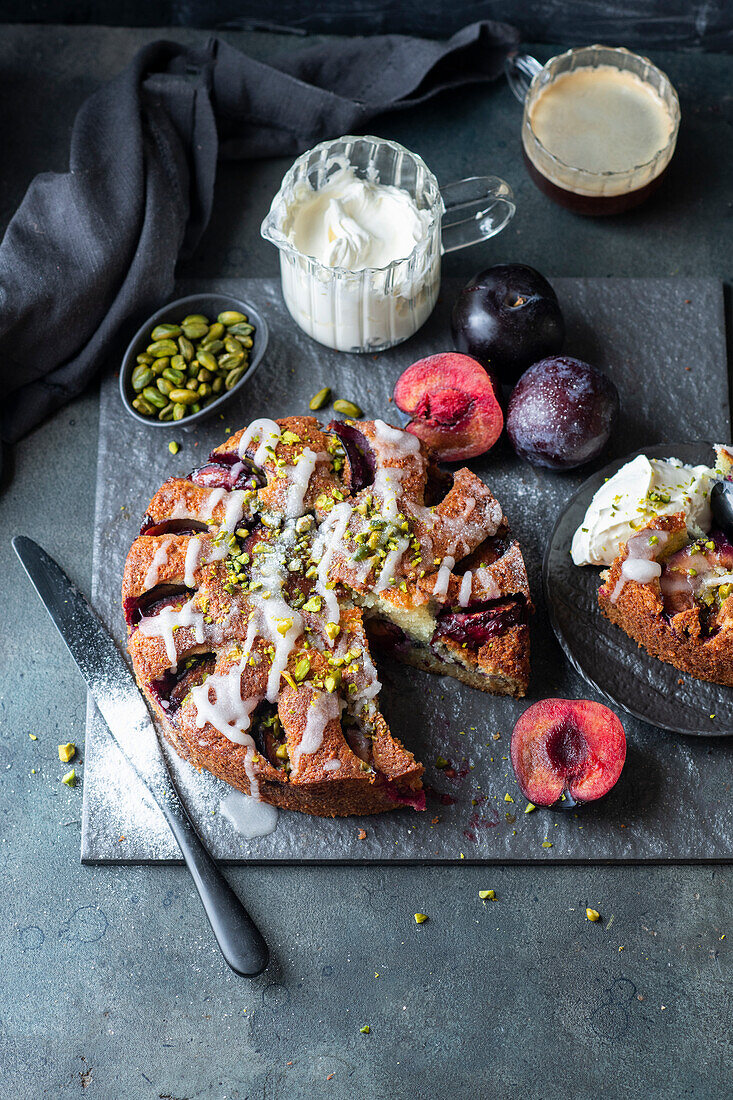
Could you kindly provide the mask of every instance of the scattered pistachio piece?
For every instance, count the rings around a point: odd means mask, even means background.
[[[62,778],[62,783],[70,787],[75,787],[76,783],[76,775],[75,770],[73,767],[70,771],[65,774]]]
[[[333,407],[335,411],[351,418],[360,418],[363,414],[361,408],[356,404],[348,400],[339,398],[333,402]]]
[[[479,890],[479,896],[481,900],[496,900],[496,895],[494,889],[490,889],[486,890]]]
[[[590,908],[585,909],[587,919],[592,922],[597,922],[600,918],[600,914],[597,910]]]
[[[71,761],[76,752],[76,746],[72,743],[68,743],[58,746],[58,753],[60,761],[65,762]]]
[[[415,922],[418,924],[422,924],[428,920],[428,916],[423,913],[415,913],[414,916]]]
[[[168,445],[169,452],[173,455],[179,454],[180,446],[177,441],[171,440]]]
[[[509,793],[505,793],[504,797],[504,801],[507,802],[512,803],[515,801]]]
[[[436,768],[443,769],[447,767],[449,763],[447,759],[440,755],[436,759],[435,764]]]
[[[331,389],[327,386],[325,386],[314,395],[309,402],[309,409],[312,411],[316,411],[322,408],[330,401],[331,395]]]
[[[524,812],[526,814],[533,812],[536,808],[535,804],[528,802]]]
[[[370,1032],[370,1025],[365,1025],[360,1028],[360,1033],[365,1034],[369,1034]]]
[[[34,741],[38,740],[37,739],[37,735],[33,734],[29,734],[29,738]]]

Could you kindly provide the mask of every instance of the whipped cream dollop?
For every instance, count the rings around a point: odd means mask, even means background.
[[[342,267],[352,271],[383,267],[395,261],[408,257],[415,247],[425,236],[430,218],[430,211],[419,208],[409,192],[395,186],[381,184],[374,179],[359,178],[352,167],[343,165],[332,173],[323,187],[313,190],[305,180],[295,188],[283,225],[284,235],[297,250],[328,267]]]
[[[620,546],[657,516],[684,512],[689,533],[696,539],[707,533],[711,528],[710,492],[713,483],[720,475],[720,471],[703,465],[689,466],[674,458],[652,459],[640,455],[626,464],[595,493],[582,522],[573,537],[571,551],[573,562],[577,565],[610,565],[619,553]]]

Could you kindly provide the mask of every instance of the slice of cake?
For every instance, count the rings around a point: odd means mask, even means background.
[[[605,573],[598,597],[602,612],[653,656],[700,679],[733,687],[733,547],[722,533],[714,529],[700,539],[690,539],[685,512],[658,517],[623,544],[619,554]]]

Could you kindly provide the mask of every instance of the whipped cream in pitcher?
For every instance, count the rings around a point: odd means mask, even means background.
[[[420,210],[408,192],[400,188],[357,177],[352,167],[345,164],[331,176],[324,187],[315,191],[302,180],[296,187],[282,228],[289,242],[300,252],[329,267],[343,267],[354,271],[366,268],[381,268],[397,260],[406,259],[427,233],[430,215],[426,209]]]
[[[515,209],[508,185],[492,176],[459,181],[442,189],[421,159],[398,144],[374,137],[346,137],[325,142],[299,157],[287,174],[262,226],[262,236],[279,247],[284,301],[295,321],[309,335],[328,347],[351,352],[380,351],[412,336],[432,312],[439,292],[441,254],[493,236],[512,218]],[[442,225],[445,212],[453,216],[450,226]]]

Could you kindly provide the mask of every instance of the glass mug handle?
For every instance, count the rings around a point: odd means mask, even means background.
[[[538,60],[529,54],[516,52],[506,57],[504,64],[504,70],[511,90],[518,101],[523,104],[534,76],[545,67]]]
[[[449,183],[440,189],[445,211],[442,224],[442,254],[458,250],[494,236],[504,228],[514,215],[516,209],[512,190],[504,180],[493,176],[467,178]]]

